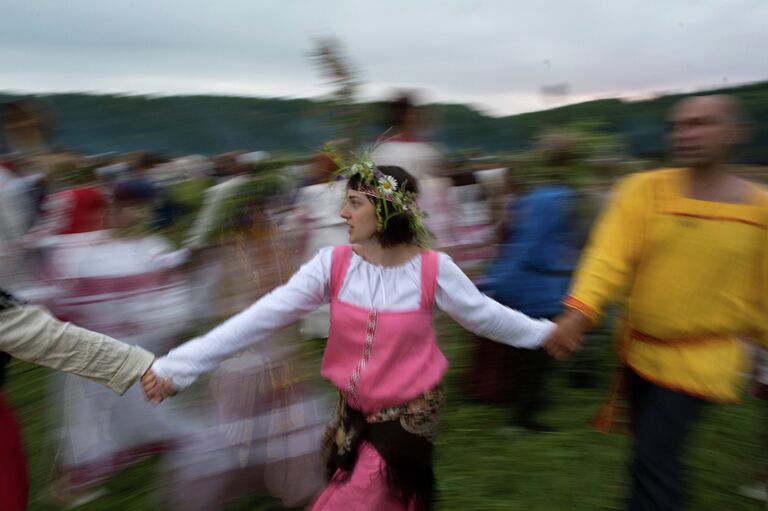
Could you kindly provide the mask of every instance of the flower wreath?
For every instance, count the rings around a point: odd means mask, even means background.
[[[351,154],[351,161],[347,161],[333,148],[326,147],[326,152],[338,168],[333,174],[332,179],[340,178],[349,179],[356,175],[360,177],[361,183],[360,192],[375,198],[375,208],[377,220],[377,227],[379,231],[384,230],[392,218],[404,215],[408,218],[410,228],[414,234],[418,245],[425,248],[429,246],[429,241],[433,236],[425,224],[426,213],[422,211],[418,205],[418,195],[404,189],[405,182],[399,184],[395,178],[381,172],[368,154],[359,155]]]

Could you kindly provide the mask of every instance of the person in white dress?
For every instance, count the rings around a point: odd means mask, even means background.
[[[296,199],[296,216],[300,218],[307,232],[303,257],[303,262],[308,262],[320,249],[345,243],[347,239],[347,227],[344,221],[338,214],[344,198],[346,184],[344,180],[329,179],[332,173],[337,170],[331,159],[324,154],[319,154],[312,163],[312,183],[301,188]],[[327,338],[330,321],[330,305],[325,305],[306,315],[302,321],[301,334],[305,339],[320,338]]]
[[[190,257],[189,249],[174,251],[172,245],[160,236],[146,234],[145,227],[151,215],[153,188],[144,180],[131,180],[117,184],[109,215],[111,229],[49,237],[39,242],[44,254],[45,275],[49,293],[46,301],[57,317],[126,341],[155,353],[163,353],[173,346],[175,338],[188,328],[191,317],[189,306],[189,289],[179,269]],[[118,470],[146,455],[168,451],[176,438],[189,430],[188,423],[169,409],[157,409],[144,400],[140,389],[129,390],[121,400],[102,386],[67,375],[57,381],[54,394],[60,398],[61,427],[58,461],[60,474],[54,488],[64,500],[75,501],[85,494],[96,494],[101,483]]]
[[[427,215],[426,224],[434,235],[434,246],[439,249],[448,251],[460,243],[457,231],[457,198],[454,193],[451,179],[446,177],[448,162],[443,153],[433,144],[422,138],[422,119],[411,95],[403,94],[387,105],[388,122],[386,134],[371,152],[371,157],[377,165],[398,166],[404,169],[419,181],[420,193],[420,206]]]

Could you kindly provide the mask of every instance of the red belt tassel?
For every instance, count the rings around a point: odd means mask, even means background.
[[[591,421],[592,426],[602,432],[607,433],[625,432],[628,428],[629,422],[629,412],[626,393],[626,367],[620,366],[616,371],[612,382],[610,394],[601,406],[597,414]]]

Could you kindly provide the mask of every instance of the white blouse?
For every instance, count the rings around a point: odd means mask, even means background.
[[[328,247],[321,250],[282,286],[277,288],[246,309],[232,317],[206,334],[177,347],[155,362],[153,369],[159,377],[170,377],[175,387],[181,389],[191,384],[199,375],[213,370],[224,360],[264,340],[272,333],[279,330],[330,300],[330,279],[333,247]],[[555,326],[548,320],[536,320],[502,305],[480,292],[448,255],[439,252],[437,285],[435,299],[437,307],[445,312],[465,328],[479,335],[512,346],[534,349],[540,347]],[[417,256],[401,266],[383,267],[369,263],[353,252],[347,274],[339,294],[339,299],[350,304],[386,311],[412,310],[418,308],[421,289],[421,256]]]

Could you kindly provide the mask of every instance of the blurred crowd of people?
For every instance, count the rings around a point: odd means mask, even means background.
[[[234,151],[209,158],[195,155],[169,159],[152,153],[85,155],[50,150],[33,129],[17,135],[19,152],[0,158],[0,287],[27,301],[45,306],[58,318],[141,347],[158,355],[216,322],[239,312],[281,284],[322,248],[347,244],[348,226],[339,213],[347,183],[336,176],[336,162],[325,152],[285,161],[263,151]],[[286,507],[306,503],[323,487],[323,467],[318,453],[333,404],[313,386],[298,362],[304,341],[328,337],[329,308],[325,306],[261,344],[229,359],[216,370],[206,389],[175,405],[158,407],[146,402],[139,388],[132,388],[121,398],[94,382],[59,374],[52,381],[57,423],[54,492],[67,503],[77,504],[101,497],[106,479],[148,455],[163,454],[164,492],[157,499],[170,509],[211,510],[241,496],[259,492],[280,498]],[[542,136],[538,147],[522,156],[451,159],[444,149],[423,137],[418,108],[407,94],[388,104],[386,134],[366,145],[375,164],[402,167],[419,180],[421,204],[434,237],[432,247],[450,255],[484,292],[503,304],[536,318],[558,319],[594,222],[614,197],[614,185],[625,175],[650,168],[650,164],[585,149],[577,133],[553,130]],[[543,350],[522,349],[477,338],[465,391],[479,401],[509,404],[510,422],[534,434],[556,430],[539,419],[549,400],[546,383],[558,364]],[[598,342],[588,343],[568,366],[568,379],[574,387],[601,387],[605,370],[601,365]],[[749,345],[754,364],[752,395],[767,398],[768,354]],[[627,300],[601,312],[606,326],[589,334],[606,343],[608,327],[626,319]],[[347,139],[328,142],[340,154],[358,150]]]

